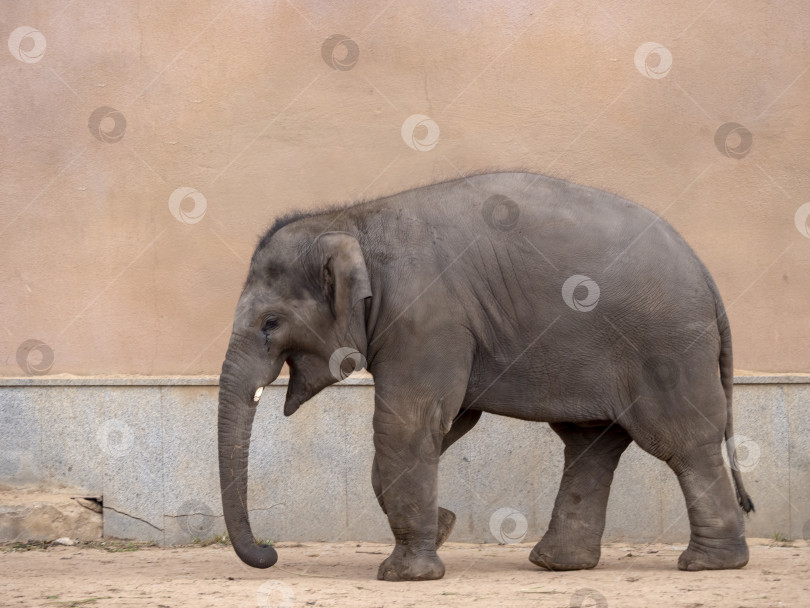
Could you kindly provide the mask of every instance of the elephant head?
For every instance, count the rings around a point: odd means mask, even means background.
[[[224,518],[235,551],[246,564],[260,568],[270,567],[277,561],[277,554],[272,547],[256,543],[251,530],[247,507],[247,483],[248,455],[252,424],[262,388],[276,379],[284,363],[289,364],[290,376],[283,413],[289,417],[303,403],[327,386],[341,379],[341,371],[335,369],[334,353],[347,348],[366,356],[365,318],[363,300],[371,296],[368,274],[359,242],[346,232],[313,233],[304,227],[291,224],[267,234],[253,255],[247,280],[236,308],[232,333],[220,377],[218,417],[219,468]]]

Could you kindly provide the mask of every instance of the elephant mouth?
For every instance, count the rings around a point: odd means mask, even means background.
[[[296,412],[301,406],[324,388],[338,381],[330,372],[328,365],[316,355],[298,353],[290,356],[286,361],[289,367],[290,372],[286,397],[284,407],[284,415],[289,416]]]
[[[288,388],[283,411],[285,417],[289,417],[299,409],[303,402],[296,394],[295,388],[297,376],[297,364],[293,356],[289,356],[285,361],[288,368]]]

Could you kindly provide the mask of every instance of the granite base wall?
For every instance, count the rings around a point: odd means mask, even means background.
[[[104,536],[156,541],[167,546],[208,538],[225,531],[219,497],[216,449],[217,378],[60,378],[7,378],[0,380],[0,485],[103,498]],[[257,538],[289,541],[344,540],[389,541],[393,538],[371,488],[373,386],[371,378],[353,377],[322,392],[291,418],[282,417],[285,382],[279,381],[264,391],[256,418],[250,456],[249,510]],[[548,426],[484,414],[478,425],[443,456],[440,465],[440,504],[456,512],[458,519],[452,541],[497,542],[499,530],[509,536],[522,516],[527,521],[526,541],[541,537],[548,523],[563,464],[562,443]],[[743,376],[735,379],[735,429],[738,437],[747,437],[744,480],[758,511],[746,520],[748,536],[810,538],[810,378],[803,376]],[[688,539],[686,508],[675,477],[666,465],[632,445],[623,457],[614,480],[607,516],[606,540],[682,542]],[[499,522],[496,512],[506,506],[519,514]]]

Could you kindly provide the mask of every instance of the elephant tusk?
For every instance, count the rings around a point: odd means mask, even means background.
[[[261,387],[257,388],[253,398],[254,403],[259,401],[263,391],[264,386],[259,386]]]

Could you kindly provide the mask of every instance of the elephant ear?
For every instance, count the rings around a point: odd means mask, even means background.
[[[328,303],[333,316],[338,324],[348,329],[351,323],[354,306],[360,301],[372,296],[368,273],[359,243],[356,238],[347,233],[339,232],[326,232],[316,238],[313,249],[321,267],[320,272],[323,295]]]
[[[372,296],[371,288],[367,270],[360,246],[356,238],[347,233],[339,232],[326,232],[316,238],[311,249],[309,262],[312,274],[318,279],[322,296],[334,320],[335,326],[332,335],[339,342],[326,344],[327,351],[323,357],[311,355],[301,355],[290,357],[290,378],[283,412],[288,416],[295,412],[301,404],[308,400],[324,388],[340,380],[342,373],[339,366],[345,354],[338,350],[357,350],[364,358],[367,346],[363,301]],[[339,355],[337,361],[332,361],[335,354]]]

